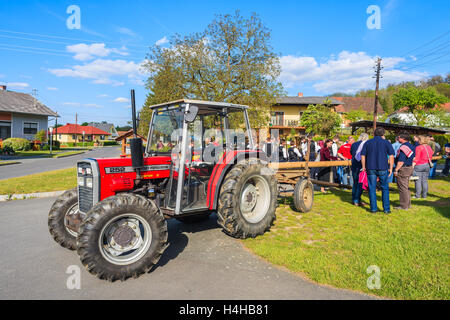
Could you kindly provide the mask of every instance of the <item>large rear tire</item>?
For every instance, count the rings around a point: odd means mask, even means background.
[[[87,269],[91,273],[102,279],[110,281],[125,280],[131,277],[136,278],[145,273],[149,272],[154,265],[158,262],[167,245],[168,232],[166,220],[154,202],[140,195],[126,194],[120,194],[109,198],[96,204],[90,211],[80,228],[80,232],[77,239],[78,243],[78,253],[82,263]]]
[[[299,211],[304,213],[309,212],[312,208],[314,200],[314,187],[311,182],[304,178],[300,178],[297,182],[294,189],[294,194],[293,198],[294,202],[294,207]]]
[[[259,161],[255,160],[251,160],[237,164],[229,171],[224,180],[219,193],[218,214],[218,223],[222,227],[224,232],[232,237],[241,238],[255,237],[264,233],[269,230],[275,219],[275,213],[278,202],[277,196],[278,196],[277,182],[273,173],[270,169]]]
[[[65,192],[56,199],[49,212],[48,219],[48,225],[49,231],[55,241],[63,247],[74,251],[77,247],[76,236],[77,238],[77,232],[69,228],[68,216],[75,216],[80,219],[83,217],[79,215],[78,208],[78,196],[77,189],[75,188]]]

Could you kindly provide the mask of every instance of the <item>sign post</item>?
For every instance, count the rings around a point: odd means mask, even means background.
[[[52,137],[53,127],[49,127],[50,137],[50,156],[52,156]]]

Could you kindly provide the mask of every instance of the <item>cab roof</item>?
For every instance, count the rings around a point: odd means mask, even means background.
[[[198,107],[200,111],[217,110],[218,111],[224,108],[238,109],[236,111],[248,109],[248,106],[223,102],[206,101],[200,100],[182,99],[150,106],[150,109],[154,109],[164,107],[169,107],[177,105],[186,104],[194,105]]]

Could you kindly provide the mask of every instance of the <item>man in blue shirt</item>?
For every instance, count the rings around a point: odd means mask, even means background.
[[[370,210],[373,214],[377,212],[377,207],[376,190],[377,178],[379,178],[382,190],[382,200],[384,213],[390,214],[389,185],[388,180],[390,175],[392,175],[394,160],[394,151],[390,142],[384,139],[385,132],[384,128],[377,128],[374,133],[374,138],[366,142],[362,149],[361,155],[362,171],[367,171],[370,203]],[[388,161],[388,156],[389,158],[389,164]]]
[[[450,143],[446,143],[448,144],[445,144],[444,149],[445,150],[444,154],[445,160],[446,158],[445,166],[441,174],[441,175],[446,176],[448,176],[449,171],[450,167]]]
[[[397,179],[397,183],[400,199],[400,206],[394,208],[401,210],[408,210],[411,206],[411,195],[409,189],[409,181],[411,174],[412,176],[413,168],[412,164],[415,155],[414,152],[415,148],[409,142],[410,137],[407,133],[403,133],[399,135],[399,141],[401,145],[396,154],[396,167],[394,173]]]

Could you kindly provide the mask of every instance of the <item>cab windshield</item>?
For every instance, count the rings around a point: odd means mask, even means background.
[[[178,143],[177,139],[180,135],[179,133],[183,126],[183,122],[184,112],[183,108],[177,108],[169,110],[165,109],[155,109],[154,112],[152,126],[152,131],[150,141],[148,148],[148,152],[165,153],[170,153],[173,147]]]

